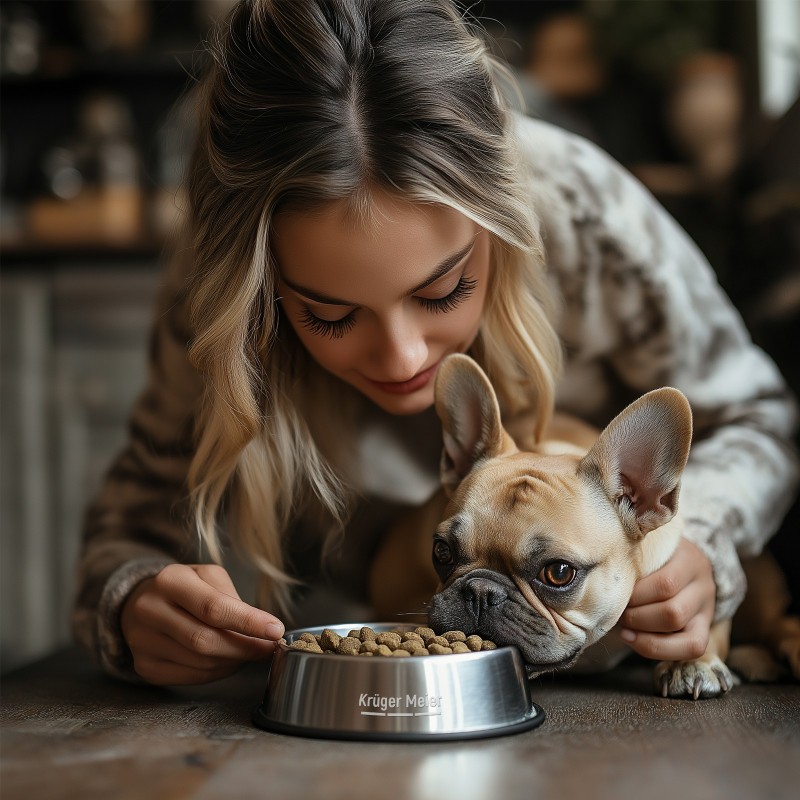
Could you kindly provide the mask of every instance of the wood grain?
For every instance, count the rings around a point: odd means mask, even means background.
[[[690,701],[662,699],[651,694],[650,667],[640,662],[591,678],[540,678],[532,684],[534,696],[549,717],[540,729],[504,738],[435,744],[368,743],[304,739],[270,734],[254,727],[249,716],[260,699],[267,679],[264,666],[254,665],[232,678],[206,687],[172,690],[123,684],[101,675],[79,652],[69,650],[7,676],[2,683],[0,791],[4,800],[95,798],[175,800],[225,798],[315,798],[355,800],[359,798],[493,800],[520,798],[642,798],[650,800],[796,798],[800,779],[800,684],[742,685],[720,700]]]

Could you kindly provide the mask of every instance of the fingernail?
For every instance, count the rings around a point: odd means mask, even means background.
[[[621,638],[625,641],[631,643],[636,640],[636,634],[631,630],[623,628],[620,632]]]
[[[266,624],[266,632],[267,638],[274,639],[278,639],[283,636],[285,629],[284,625],[277,621]]]

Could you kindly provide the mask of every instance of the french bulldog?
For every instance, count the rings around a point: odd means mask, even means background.
[[[692,444],[692,414],[684,394],[670,387],[651,391],[628,406],[599,434],[581,422],[557,415],[548,437],[523,452],[504,428],[496,395],[486,375],[472,358],[458,354],[447,357],[436,374],[435,405],[443,426],[442,491],[391,530],[373,564],[369,583],[376,613],[386,615],[427,605],[429,625],[439,631],[458,629],[519,647],[531,676],[558,670],[598,671],[612,668],[630,652],[619,636],[617,623],[629,601],[635,582],[664,565],[675,551],[684,527],[678,508],[681,476]],[[695,660],[657,663],[654,673],[656,691],[669,697],[714,697],[729,691],[737,680],[725,662],[729,648],[731,620],[714,623],[706,652]],[[787,623],[772,604],[772,629],[797,673],[800,669],[800,621]],[[744,659],[758,677],[767,677],[768,668],[753,655]],[[750,625],[764,632],[763,616]],[[401,575],[396,568],[400,562],[408,565]]]

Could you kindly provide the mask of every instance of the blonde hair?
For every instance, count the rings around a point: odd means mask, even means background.
[[[246,0],[235,7],[210,43],[211,65],[199,90],[199,133],[187,180],[194,265],[190,289],[190,313],[195,336],[190,349],[191,362],[206,375],[207,393],[197,421],[197,448],[189,474],[195,523],[213,558],[222,558],[218,522],[224,513],[233,539],[263,575],[260,603],[288,609],[293,581],[285,568],[283,535],[298,508],[316,501],[330,518],[330,531],[341,530],[346,520],[348,489],[340,471],[309,430],[310,411],[326,413],[309,384],[326,378],[303,350],[275,303],[275,266],[270,249],[271,220],[284,210],[308,209],[348,197],[354,214],[369,215],[371,186],[393,191],[412,201],[449,205],[491,232],[492,275],[479,337],[472,350],[494,383],[505,415],[535,409],[538,435],[549,420],[561,350],[552,326],[541,244],[514,149],[509,118],[493,77],[498,68],[481,39],[448,0]],[[345,425],[332,426],[345,441]]]

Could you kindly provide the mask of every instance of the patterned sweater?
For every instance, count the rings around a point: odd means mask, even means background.
[[[637,181],[593,144],[545,123],[518,116],[515,123],[523,165],[530,173],[530,198],[540,222],[550,278],[562,304],[557,325],[566,352],[565,371],[558,390],[557,407],[602,427],[631,400],[651,389],[670,384],[684,391],[694,411],[695,436],[681,491],[681,509],[686,522],[685,534],[711,559],[717,590],[716,619],[730,617],[744,596],[745,583],[738,557],[757,554],[779,525],[796,491],[798,467],[790,442],[796,426],[796,407],[775,365],[751,341],[740,318],[718,286],[714,274],[697,247]],[[74,635],[110,673],[132,678],[131,658],[120,631],[119,619],[122,603],[137,583],[174,561],[201,561],[196,535],[188,525],[186,479],[193,448],[191,429],[202,391],[202,379],[189,364],[186,350],[192,334],[188,322],[183,277],[174,266],[165,276],[151,339],[149,381],[131,413],[128,444],[113,464],[87,513],[73,621]],[[364,465],[359,504],[346,533],[345,549],[351,556],[326,569],[327,578],[363,596],[365,568],[379,533],[396,511],[423,502],[437,488],[440,436],[433,411],[413,417],[392,417],[365,403],[357,455]],[[286,534],[303,551],[303,519]],[[312,564],[302,577],[318,580]]]

